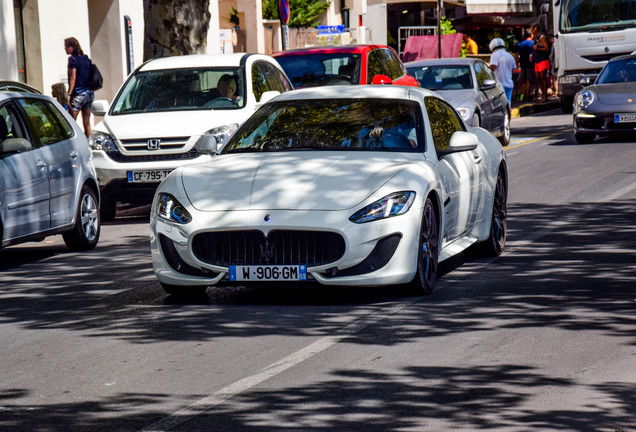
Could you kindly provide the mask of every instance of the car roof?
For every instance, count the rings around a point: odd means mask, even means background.
[[[434,59],[418,60],[404,63],[405,68],[406,67],[435,66],[444,66],[467,65],[472,65],[478,62],[482,62],[482,60],[477,58],[442,58],[440,59]]]
[[[283,93],[277,96],[274,100],[281,101],[319,99],[376,98],[399,99],[410,100],[409,96],[410,92],[420,92],[422,97],[429,96],[437,96],[435,92],[422,88],[409,86],[391,85],[352,85],[350,86],[322,86],[306,88]]]
[[[205,67],[238,67],[244,64],[248,57],[267,59],[271,57],[263,54],[235,53],[230,54],[194,54],[190,55],[165,57],[151,60],[143,64],[138,70],[143,72],[153,70]]]
[[[352,44],[350,45],[318,46],[281,51],[272,54],[273,57],[290,56],[296,55],[311,54],[343,53],[362,53],[373,49],[390,48],[386,45],[366,44]]]
[[[0,80],[0,91],[15,92],[22,92],[38,94],[43,94],[37,89],[27,84],[21,82],[9,80]]]

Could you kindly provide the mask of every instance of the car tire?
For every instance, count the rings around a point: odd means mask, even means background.
[[[596,137],[596,135],[595,134],[583,133],[575,133],[575,140],[580,144],[588,144],[593,143]]]
[[[502,133],[500,137],[498,138],[502,146],[508,146],[510,142],[511,133],[510,128],[510,114],[508,110],[506,110],[504,118],[504,123]]]
[[[472,126],[475,127],[481,127],[481,123],[479,114],[475,112],[473,115],[472,122]]]
[[[195,297],[200,296],[204,294],[208,286],[189,286],[173,285],[169,284],[161,283],[162,289],[167,293],[173,296],[178,297]]]
[[[486,257],[494,257],[502,254],[505,244],[507,232],[507,189],[505,180],[502,169],[500,170],[496,179],[493,201],[493,205],[491,217],[491,223],[489,237],[484,241],[476,244],[467,251],[467,255],[471,256]]]
[[[112,200],[105,199],[101,201],[100,210],[101,222],[110,222],[114,220],[116,215],[116,202]]]
[[[430,198],[427,198],[424,207],[419,237],[417,267],[415,275],[412,281],[408,284],[407,288],[410,293],[416,295],[425,295],[430,294],[433,290],[438,274],[439,240],[439,224],[437,214]]]
[[[69,250],[74,251],[83,251],[95,248],[99,239],[100,231],[100,218],[96,195],[94,191],[88,186],[84,185],[81,190],[80,197],[76,212],[76,221],[74,227],[69,231],[63,234],[63,239]]]

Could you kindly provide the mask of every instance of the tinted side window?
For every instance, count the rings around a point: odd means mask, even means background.
[[[397,79],[401,77],[405,74],[401,61],[399,59],[391,50],[385,49],[386,63],[385,67],[386,67],[388,74],[393,80]]]
[[[252,77],[253,91],[257,102],[259,102],[263,93],[267,91],[278,91],[282,93],[292,89],[292,87],[281,72],[274,66],[264,62],[255,62],[252,67]]]
[[[27,114],[28,120],[32,127],[32,131],[39,140],[40,145],[44,146],[58,142],[69,137],[58,121],[56,117],[51,110],[55,109],[53,106],[47,107],[45,101],[34,99],[20,99],[19,103]],[[37,146],[34,142],[33,144]]]
[[[448,146],[452,135],[457,131],[464,131],[462,123],[453,110],[449,105],[442,101],[433,97],[429,97],[425,99],[425,104],[430,123],[435,147],[439,156]]]
[[[380,74],[384,74],[384,71],[382,57],[382,50],[374,50],[369,53],[367,59],[367,84],[371,84],[373,76]]]

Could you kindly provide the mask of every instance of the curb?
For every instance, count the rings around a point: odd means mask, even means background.
[[[512,108],[511,113],[512,118],[515,118],[527,116],[537,113],[543,112],[561,107],[559,100],[550,100],[543,103],[528,103]]]

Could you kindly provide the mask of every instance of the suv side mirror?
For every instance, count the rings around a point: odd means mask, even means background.
[[[495,87],[496,85],[496,81],[491,79],[487,79],[485,80],[484,80],[481,86],[481,90],[487,90]]]
[[[202,154],[209,154],[207,155],[215,154],[219,145],[214,135],[206,133],[200,137],[195,146],[198,152]]]
[[[280,91],[265,91],[261,96],[260,100],[256,105],[256,107],[259,107],[272,99],[282,93],[278,92]]]
[[[29,141],[23,138],[8,138],[0,142],[0,154],[15,153],[31,150],[32,146]]]
[[[91,104],[91,109],[92,113],[96,116],[105,116],[109,109],[109,105],[108,101],[104,100],[96,100]]]

